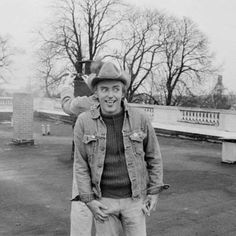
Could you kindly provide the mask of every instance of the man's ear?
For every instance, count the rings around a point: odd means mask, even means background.
[[[127,92],[125,88],[123,86],[122,91],[122,99],[123,101],[126,97]]]

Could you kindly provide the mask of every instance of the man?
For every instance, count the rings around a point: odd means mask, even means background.
[[[80,96],[74,97],[74,92],[72,86],[74,80],[76,75],[69,75],[66,80],[65,84],[61,85],[59,89],[60,93],[62,108],[64,112],[70,115],[75,115],[77,116],[83,112],[89,110],[91,106],[98,103],[97,97],[96,95],[86,96]],[[94,61],[90,67],[90,70],[92,74],[97,73],[100,68],[103,64],[104,63],[100,60],[96,60],[98,61]],[[91,78],[86,75],[82,76],[82,77],[87,88],[90,79]]]
[[[77,116],[85,111],[89,110],[91,106],[98,103],[97,97],[93,95],[89,96],[80,96],[74,97],[73,92],[74,94],[72,84],[74,77],[73,75],[70,75],[67,79],[65,84],[64,84],[59,88],[60,92],[61,102],[62,108],[64,112],[70,115],[74,115]],[[86,79],[84,79],[85,81],[86,83]]]
[[[93,95],[88,97],[86,96],[82,96],[74,97],[74,93],[72,85],[74,79],[74,75],[69,75],[66,80],[65,84],[61,85],[59,89],[60,93],[62,108],[65,113],[72,115],[77,116],[83,112],[90,109],[91,106],[98,103],[97,98]],[[71,204],[70,229],[70,236],[91,236],[92,234],[93,217],[91,212],[83,202],[73,199]],[[72,196],[78,195],[78,190],[75,181],[74,176],[73,178]]]
[[[157,202],[159,193],[166,187],[163,183],[163,173],[162,160],[158,143],[155,133],[147,116],[139,111],[128,106],[124,100],[126,92],[130,84],[130,77],[121,71],[113,64],[113,63],[108,62],[100,64],[96,74],[91,74],[88,81],[89,86],[98,100],[99,104],[95,105],[91,110],[79,115],[74,128],[75,155],[74,158],[74,173],[75,183],[78,189],[78,198],[88,206],[95,218],[96,232],[98,236],[118,236],[121,224],[125,236],[146,236],[146,230],[145,215],[150,215],[151,210],[155,209]]]

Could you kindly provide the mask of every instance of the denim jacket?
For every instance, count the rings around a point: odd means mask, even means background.
[[[156,194],[166,187],[163,183],[163,172],[162,159],[158,142],[154,130],[148,117],[143,113],[136,109],[124,104],[125,116],[122,130],[126,161],[129,177],[131,182],[132,198],[134,199],[138,199],[147,194]],[[106,126],[100,114],[100,105],[94,105],[92,109],[79,115],[74,130],[75,151],[74,162],[74,175],[76,187],[78,188],[78,193],[74,192],[73,196],[80,200],[84,202],[88,202],[102,196],[100,186],[101,178],[103,170],[106,148]]]
[[[94,105],[94,104],[98,104],[98,100],[97,100],[96,96],[92,95],[88,97],[86,96],[82,96],[74,97],[73,93],[73,89],[67,87],[63,89],[60,95],[61,99],[61,103],[63,111],[67,114],[71,115],[75,115],[77,116],[83,112],[84,112],[90,109],[90,107]]]

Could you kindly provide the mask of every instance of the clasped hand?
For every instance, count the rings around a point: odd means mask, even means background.
[[[104,210],[108,210],[108,209],[105,205],[100,202],[96,200],[93,200],[89,202],[88,201],[87,205],[90,210],[93,214],[95,219],[102,223],[107,220],[108,220],[108,214],[104,212]]]
[[[109,213],[108,211],[108,207],[103,204],[97,200],[93,200],[89,202],[88,201],[87,205],[90,210],[93,214],[95,219],[102,223],[107,220],[108,220]],[[155,211],[156,209],[157,204],[159,196],[158,194],[154,195],[147,195],[144,201],[142,209],[145,215],[150,216],[151,211]]]

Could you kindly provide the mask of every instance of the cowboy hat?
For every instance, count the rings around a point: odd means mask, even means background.
[[[92,72],[89,76],[87,80],[87,84],[90,89],[93,90],[96,84],[100,82],[101,81],[107,80],[112,81],[121,81],[125,86],[127,90],[130,85],[131,80],[129,74],[124,71],[122,71],[116,67],[116,65],[111,62],[101,62],[103,61],[97,62],[96,61],[91,64],[91,72]]]

